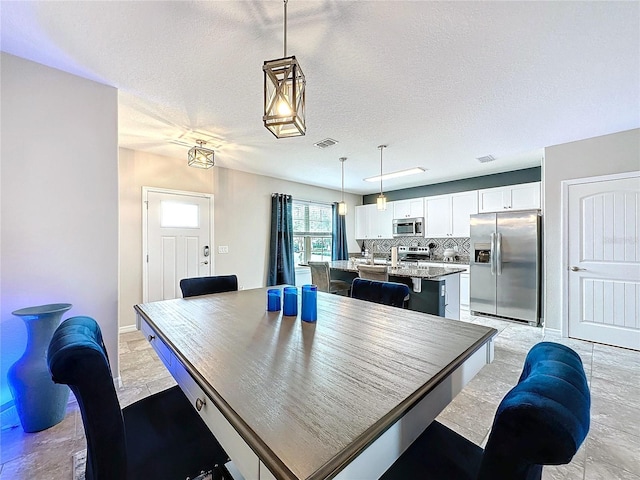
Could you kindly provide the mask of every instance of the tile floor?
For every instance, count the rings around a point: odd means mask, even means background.
[[[555,341],[569,345],[581,355],[590,384],[592,397],[592,421],[589,435],[572,462],[568,465],[543,468],[543,480],[640,480],[640,353],[592,343],[561,338],[555,334],[544,334],[542,329],[507,321],[482,317],[467,317],[468,321],[492,326],[499,330],[495,345],[495,361],[482,370],[441,414],[437,419],[481,446],[485,442],[498,404],[507,391],[515,384],[528,349],[541,340]],[[13,428],[3,425],[0,440],[0,480],[44,479],[49,480],[72,480],[72,454],[85,448],[82,422],[77,405],[71,402],[64,421],[48,430],[26,435],[18,425]],[[121,377],[124,386],[117,391],[122,406],[173,385],[174,381],[140,332],[120,335]]]

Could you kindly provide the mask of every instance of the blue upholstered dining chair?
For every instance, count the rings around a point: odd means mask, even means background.
[[[93,318],[81,316],[70,318],[61,323],[52,337],[48,351],[48,365],[54,382],[69,385],[76,397],[81,412],[87,444],[86,480],[136,479],[183,479],[197,476],[200,472],[213,470],[227,461],[227,455],[196,412],[178,386],[147,397],[121,410],[114,385],[110,366],[99,326]]]
[[[553,342],[540,342],[529,351],[518,384],[506,394],[498,407],[488,441],[484,450],[435,420],[380,479],[382,480],[420,478],[456,480],[538,480],[542,477],[542,465],[557,465],[569,463],[586,437],[590,423],[590,392],[581,360],[577,353],[568,347]]]
[[[219,275],[221,276],[198,277],[181,279],[180,283],[180,287],[184,298],[209,294],[220,293],[238,290],[238,281],[236,275]]]
[[[403,307],[405,302],[409,296],[409,289],[407,285],[393,282],[383,282],[359,278],[355,278],[352,283],[351,292],[351,297],[372,302],[398,307]]]

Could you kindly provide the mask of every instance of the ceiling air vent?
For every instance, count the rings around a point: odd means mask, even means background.
[[[314,143],[314,146],[322,149],[330,147],[338,143],[339,142],[335,140],[330,138],[325,139],[318,142]]]
[[[495,157],[491,155],[487,155],[487,156],[478,157],[477,160],[481,163],[486,163],[491,162],[495,160]]]

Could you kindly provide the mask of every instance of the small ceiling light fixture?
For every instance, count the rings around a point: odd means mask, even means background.
[[[363,179],[364,181],[371,182],[376,182],[381,179],[385,180],[395,178],[417,174],[424,173],[426,169],[419,167],[415,167],[410,169],[393,172],[388,173],[381,176],[379,175],[374,176]]]
[[[198,145],[191,148],[188,153],[188,165],[193,167],[206,169],[210,168],[214,166],[214,151],[209,149],[204,148],[201,146],[207,143],[201,140],[195,140]]]
[[[265,61],[263,65],[264,79],[264,113],[263,118],[264,126],[277,138],[282,138],[306,135],[305,116],[305,77],[294,55],[287,58],[287,0],[284,0],[284,53],[283,58]]]
[[[383,149],[387,147],[387,145],[380,145],[376,148],[380,149],[380,193],[377,199],[377,209],[381,211],[386,210],[386,205],[387,199],[383,193],[382,186],[382,161]]]
[[[342,178],[341,196],[341,200],[338,205],[338,214],[342,216],[345,216],[347,212],[347,205],[344,200],[344,163],[347,159],[346,157],[342,157],[338,159],[341,162]]]

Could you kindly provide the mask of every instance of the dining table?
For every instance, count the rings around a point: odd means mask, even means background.
[[[281,310],[267,311],[267,290],[284,286],[276,286],[153,302],[136,305],[137,325],[231,459],[230,469],[248,480],[309,480],[326,479],[369,480],[379,478],[494,355],[493,340],[498,331],[493,328],[327,293],[317,292],[317,322],[304,322],[299,315],[284,316]]]

